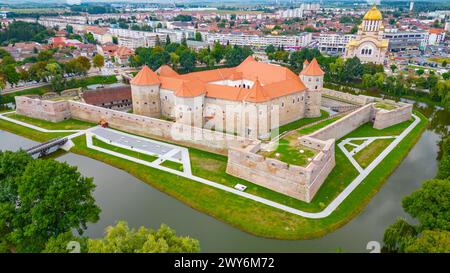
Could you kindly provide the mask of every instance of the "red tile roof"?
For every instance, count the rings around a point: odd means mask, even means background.
[[[322,76],[325,74],[323,70],[320,67],[320,66],[317,61],[316,58],[314,58],[309,65],[300,72],[300,75],[309,76]]]
[[[157,74],[153,71],[146,65],[139,71],[139,73],[129,82],[133,85],[153,85],[160,84],[160,81]]]

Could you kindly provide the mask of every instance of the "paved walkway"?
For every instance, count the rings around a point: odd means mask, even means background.
[[[191,167],[190,163],[189,152],[187,148],[182,147],[133,135],[119,131],[105,128],[98,126],[87,130],[86,134],[86,138],[89,148],[98,150],[99,147],[105,153],[105,149],[92,144],[92,137],[94,136],[98,139],[106,143],[125,149],[152,156],[156,156],[158,158],[151,162],[138,159],[138,163],[150,166],[155,168],[162,167],[163,170],[170,169],[159,165],[165,161],[170,161],[182,164],[183,166],[183,171],[177,171],[177,174],[183,173],[191,176]],[[116,156],[124,155],[120,153],[114,153],[115,157]],[[126,156],[127,161],[134,157]]]
[[[383,136],[379,137],[364,137],[352,138],[348,138],[339,143],[338,146],[358,171],[361,174],[364,170],[354,158],[353,156],[357,154],[357,153],[365,148],[376,140],[379,139],[384,139],[397,138],[397,136]],[[348,151],[345,147],[346,144],[356,147],[351,151]],[[352,140],[363,140],[365,141],[360,144],[355,144],[350,141],[354,141]]]
[[[314,213],[302,211],[267,199],[244,192],[235,189],[200,177],[195,176],[190,173],[190,159],[189,162],[189,168],[184,168],[189,170],[189,172],[183,171],[183,172],[159,165],[161,163],[153,162],[149,162],[132,157],[93,145],[92,142],[93,130],[96,130],[100,127],[94,127],[81,132],[77,131],[76,135],[86,133],[87,146],[90,148],[137,163],[161,170],[210,186],[235,194],[242,197],[247,198],[252,200],[302,217],[316,219],[324,218],[330,215],[351,193],[368,175],[420,122],[420,118],[413,114],[414,122],[399,135],[395,139],[366,169],[362,170],[358,176],[323,210],[319,212]],[[153,142],[158,142],[151,140],[131,135],[121,132],[109,129],[106,129],[126,136]],[[8,121],[22,125],[22,123],[12,119],[6,119]],[[56,132],[53,130],[48,130],[41,128],[38,131],[49,132]],[[25,126],[33,129],[33,127],[39,128],[39,127],[28,124],[22,126]],[[188,164],[185,160],[186,156],[183,156],[183,164]],[[0,118],[5,119],[4,115],[0,115]],[[179,148],[184,149],[175,145],[171,145]]]

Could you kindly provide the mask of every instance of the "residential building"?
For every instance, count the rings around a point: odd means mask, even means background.
[[[344,53],[347,45],[351,39],[355,39],[356,35],[352,34],[332,33],[321,33],[318,37],[318,46],[317,46],[320,51],[329,54],[335,54]]]
[[[297,49],[308,46],[311,42],[312,38],[312,33],[302,33],[298,35],[262,35],[239,33],[214,33],[202,32],[203,40],[209,44],[213,44],[216,42],[223,44],[228,44],[243,46],[249,46],[257,48],[264,48],[269,45],[273,45],[276,47],[283,47],[286,49]]]

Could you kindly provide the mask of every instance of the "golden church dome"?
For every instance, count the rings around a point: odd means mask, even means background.
[[[373,5],[371,9],[367,12],[363,18],[363,20],[382,20],[382,16],[381,12],[377,9],[376,5]]]

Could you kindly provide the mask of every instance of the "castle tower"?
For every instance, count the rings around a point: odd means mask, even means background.
[[[154,72],[147,66],[144,66],[140,71],[130,82],[132,95],[133,109],[133,113],[146,116],[153,117],[160,117],[161,113],[160,90],[160,81],[158,75]]]
[[[175,93],[175,116],[176,122],[197,127],[203,127],[204,122],[203,117],[203,111],[205,103],[205,88],[203,84],[197,81],[192,81],[190,82],[183,82],[180,87]]]
[[[383,64],[385,61],[389,40],[383,38],[384,29],[381,12],[377,8],[375,4],[365,15],[361,24],[358,29],[357,35],[355,39],[350,40],[346,47],[345,58],[349,58],[358,57],[362,63],[366,63],[371,62],[377,64]]]
[[[321,115],[320,111],[321,101],[321,92],[323,89],[323,78],[325,73],[320,67],[315,57],[300,73],[299,77],[307,88],[305,102],[305,117],[317,117]]]

